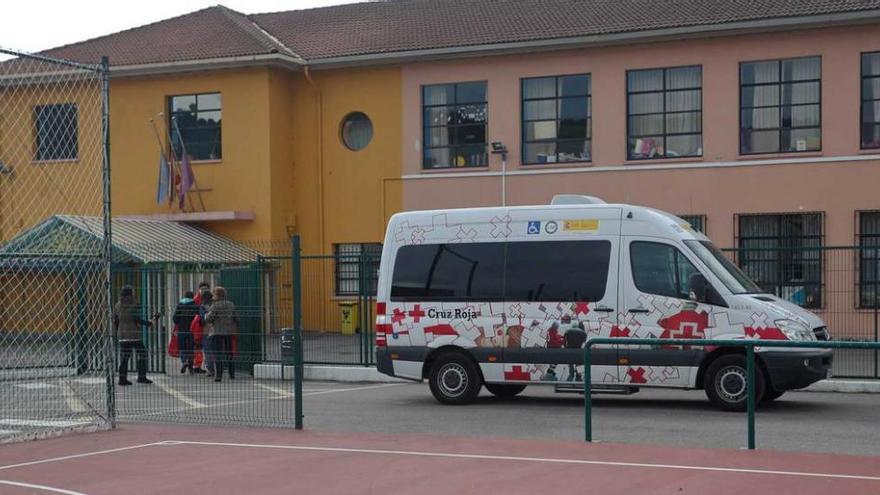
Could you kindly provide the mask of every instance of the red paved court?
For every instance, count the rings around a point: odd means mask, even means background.
[[[38,494],[98,495],[123,493],[304,494],[414,493],[425,494],[493,493],[518,494],[619,493],[634,494],[735,494],[776,493],[819,494],[880,493],[880,458],[754,451],[691,449],[569,442],[458,438],[423,435],[391,435],[299,432],[288,430],[126,424],[113,432],[78,435],[0,447],[0,494]]]

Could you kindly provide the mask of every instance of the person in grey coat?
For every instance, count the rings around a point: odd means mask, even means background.
[[[234,379],[235,370],[232,355],[232,338],[238,334],[239,324],[239,319],[236,308],[233,302],[227,299],[227,293],[224,287],[216,286],[213,291],[213,302],[209,307],[204,320],[210,324],[209,333],[214,351],[215,361],[215,370],[214,381],[221,381],[224,368],[228,369],[230,379]]]
[[[146,349],[143,343],[141,333],[142,325],[152,326],[151,322],[141,318],[141,309],[135,298],[134,289],[127,285],[121,288],[120,299],[115,305],[113,311],[113,323],[115,332],[118,337],[121,353],[119,368],[119,386],[131,385],[127,378],[128,365],[132,352],[136,352],[136,365],[138,376],[137,382],[146,384],[153,383],[146,377],[147,365]]]

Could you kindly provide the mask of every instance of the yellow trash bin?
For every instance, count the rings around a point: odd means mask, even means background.
[[[340,312],[340,325],[342,334],[347,335],[353,335],[358,327],[359,321],[358,303],[353,301],[344,301],[339,302]]]

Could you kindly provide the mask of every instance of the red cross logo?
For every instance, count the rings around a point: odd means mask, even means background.
[[[531,376],[528,371],[524,370],[522,366],[517,365],[512,367],[512,369],[508,371],[504,371],[504,376],[505,380],[531,381]]]
[[[589,312],[588,303],[586,302],[576,302],[575,305],[575,310],[574,308],[575,315],[578,315],[582,314],[587,315]]]
[[[404,312],[397,308],[394,308],[393,311],[391,318],[393,324],[396,324],[405,320],[406,316]]]
[[[421,317],[425,316],[426,314],[422,309],[421,311],[420,305],[416,304],[412,310],[407,313],[410,317],[414,317],[413,318],[414,323],[418,323]]]
[[[630,383],[638,383],[643,384],[648,382],[644,377],[644,375],[646,370],[642,367],[636,368],[638,369],[630,368],[627,370],[627,374],[630,378]]]

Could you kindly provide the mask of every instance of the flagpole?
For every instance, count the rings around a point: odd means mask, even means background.
[[[174,149],[172,135],[171,133],[172,131],[170,126],[165,126],[164,112],[160,112],[158,115],[162,118],[163,125],[166,130],[166,135],[168,139],[169,147],[172,157],[172,164],[182,181],[182,176],[180,163],[180,159]],[[191,210],[195,210],[194,206],[190,200],[189,205]],[[172,183],[172,190],[175,190]],[[173,203],[173,193],[172,195],[172,205]]]
[[[206,211],[201,191],[194,173],[193,174],[191,170],[192,181],[192,185],[195,187],[195,191],[198,197],[199,201],[202,211]],[[182,135],[180,131],[179,126],[175,118],[172,118],[172,122],[175,131],[181,144],[182,152],[187,153]],[[190,169],[192,166],[190,162]]]
[[[160,156],[164,158],[165,152],[163,144],[154,120],[151,117],[149,120],[152,129],[157,140],[157,142],[160,152]],[[174,165],[170,164],[165,159],[166,165],[167,163],[166,171],[169,175],[169,183],[173,182],[170,173],[172,172],[168,168]],[[161,181],[161,172],[160,170],[160,183]]]

